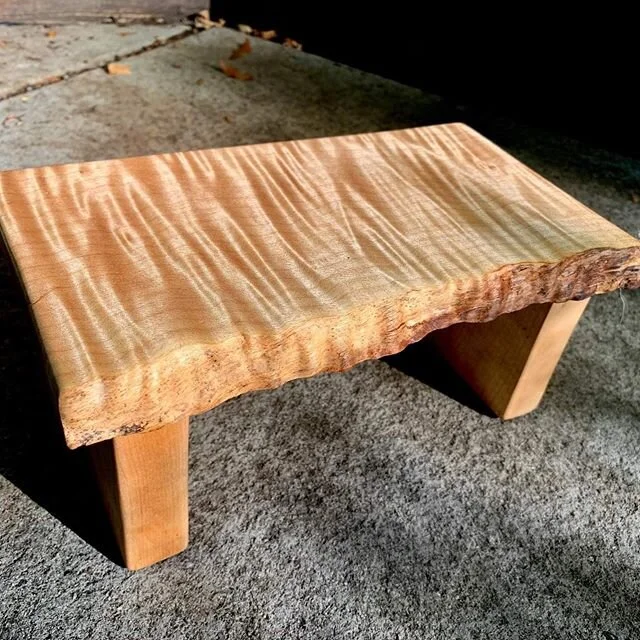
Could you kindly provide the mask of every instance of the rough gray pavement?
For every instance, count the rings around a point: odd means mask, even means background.
[[[640,294],[600,296],[591,303],[537,412],[507,424],[476,412],[404,373],[425,371],[431,379],[442,377],[427,351],[401,358],[365,363],[349,372],[296,381],[274,391],[247,394],[192,420],[190,463],[191,545],[185,553],[136,574],[119,567],[100,552],[112,553],[82,452],[69,453],[61,444],[28,315],[5,256],[0,254],[0,533],[0,639],[259,638],[446,638],[631,640],[640,637]],[[256,75],[251,83],[229,79],[210,66],[242,40],[241,34],[221,30],[206,32],[128,59],[133,75],[110,78],[100,68],[30,93],[26,104],[18,97],[0,102],[0,164],[4,168],[409,126],[444,120],[467,121],[591,207],[636,235],[640,230],[640,163],[535,129],[449,105],[407,87],[305,54],[258,41],[252,54],[237,64]],[[9,114],[20,114],[21,126],[1,124]]]
[[[214,29],[125,60],[131,68],[130,76],[110,76],[102,68],[91,71],[37,93],[26,104],[18,97],[0,103],[0,122],[12,115],[19,116],[21,127],[10,125],[0,132],[0,145],[14,148],[13,154],[0,156],[0,168],[11,168],[238,144],[339,134],[395,127],[399,122],[409,126],[424,121],[429,108],[436,101],[417,90],[269,42],[252,39],[254,52],[232,64],[252,73],[256,79],[245,82],[229,78],[217,69],[220,59],[227,58],[245,36],[229,29]],[[26,135],[25,129],[37,132],[38,136]]]
[[[33,26],[14,26],[0,25],[0,99],[43,83],[49,83],[58,76],[71,75],[101,66],[182,34],[190,33],[191,28],[185,25],[151,25],[133,24],[121,27],[115,25],[80,24],[76,25]]]

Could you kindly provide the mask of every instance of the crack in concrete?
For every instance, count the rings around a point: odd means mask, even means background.
[[[192,26],[186,26],[184,31],[165,38],[161,37],[156,39],[152,42],[126,54],[116,55],[109,59],[93,65],[76,69],[60,74],[49,76],[37,82],[31,82],[4,95],[0,95],[0,103],[14,97],[27,94],[41,88],[62,82],[69,79],[100,68],[106,69],[109,64],[127,59],[187,38],[195,34],[200,33],[200,30]]]

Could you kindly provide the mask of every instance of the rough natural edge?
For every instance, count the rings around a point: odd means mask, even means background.
[[[377,304],[355,309],[345,317],[313,318],[278,334],[239,335],[217,345],[190,345],[170,352],[160,360],[113,377],[94,381],[59,395],[59,405],[68,445],[73,448],[131,433],[152,430],[185,416],[204,412],[231,398],[250,391],[274,388],[288,381],[321,373],[344,371],[363,361],[396,353],[433,331],[460,322],[485,322],[533,304],[581,299],[622,288],[640,288],[640,246],[632,246],[626,249],[594,249],[570,256],[556,263],[521,263],[504,266],[475,280],[455,283],[439,290],[409,291],[400,298],[382,300]],[[86,406],[101,407],[89,416]]]

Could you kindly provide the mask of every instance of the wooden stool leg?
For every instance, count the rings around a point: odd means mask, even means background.
[[[454,369],[498,416],[508,420],[523,415],[535,409],[540,402],[555,368],[588,302],[584,300],[553,304],[533,305],[517,312],[503,315],[488,323],[461,323],[433,333],[433,340],[437,348]]]
[[[119,437],[90,446],[92,457],[107,510],[126,565],[129,569],[139,569],[176,554],[185,549],[188,543],[188,416],[176,422],[152,431]]]

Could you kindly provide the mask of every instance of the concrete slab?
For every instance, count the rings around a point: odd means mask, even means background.
[[[76,23],[82,21],[94,21],[112,18],[122,19],[153,20],[164,19],[173,21],[182,16],[187,16],[207,7],[207,0],[125,0],[57,0],[50,2],[44,0],[3,0],[0,10],[0,20],[13,23],[30,24],[44,24]]]
[[[226,58],[244,38],[240,33],[227,29],[213,29],[127,59],[132,71],[130,76],[109,76],[100,68],[30,93],[26,104],[19,96],[0,102],[0,152],[0,168],[4,169],[266,141],[351,133],[430,123],[436,119],[440,101],[412,88],[273,43],[252,38],[253,52],[237,62],[237,66],[252,73],[256,79],[246,82],[227,77],[216,68],[220,59]]]
[[[76,73],[103,65],[119,57],[127,56],[152,44],[191,31],[187,25],[149,25],[133,24],[121,28],[114,25],[88,24],[58,25],[53,27],[35,26],[16,26],[0,25],[0,99],[24,90],[28,87],[42,83],[53,77]]]

